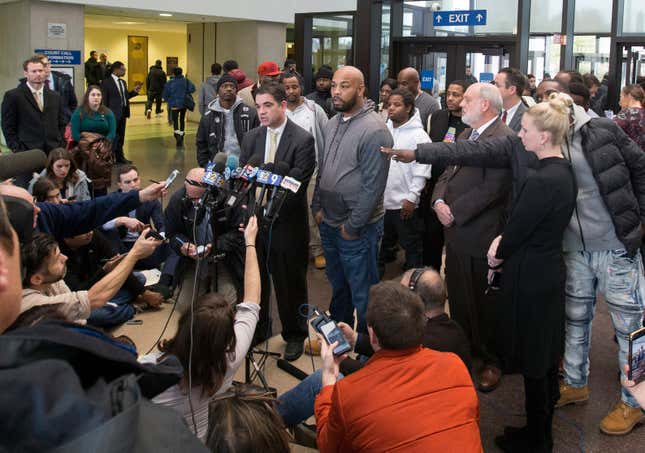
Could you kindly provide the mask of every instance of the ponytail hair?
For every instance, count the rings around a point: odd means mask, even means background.
[[[573,102],[572,98],[568,94],[553,92],[548,97],[548,101],[536,104],[528,109],[526,113],[531,116],[537,129],[541,131],[547,131],[551,133],[551,141],[553,145],[559,145],[563,143],[569,130],[570,124],[570,115],[572,114]]]

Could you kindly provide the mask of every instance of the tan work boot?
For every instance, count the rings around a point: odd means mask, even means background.
[[[603,433],[611,435],[622,435],[627,434],[638,424],[645,421],[645,415],[641,409],[629,406],[622,401],[619,401],[614,408],[601,422],[599,427]]]
[[[304,342],[304,350],[305,354],[315,356],[319,356],[320,354],[321,349],[321,345],[318,339],[314,338],[310,339],[305,339]]]
[[[326,265],[326,260],[324,255],[319,255],[314,258],[314,265],[316,269],[325,269]]]
[[[564,406],[570,404],[574,404],[586,402],[589,398],[589,393],[588,386],[584,386],[578,388],[562,383],[560,385],[560,397],[555,406],[556,408]]]

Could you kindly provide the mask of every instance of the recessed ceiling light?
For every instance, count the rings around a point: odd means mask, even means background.
[[[172,17],[173,15],[169,13],[159,13],[160,16],[167,17]]]
[[[122,25],[133,25],[144,24],[143,22],[125,21],[115,21],[117,22],[113,22],[113,24]]]

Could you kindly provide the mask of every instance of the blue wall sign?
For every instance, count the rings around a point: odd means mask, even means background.
[[[434,26],[477,26],[486,25],[487,17],[487,10],[458,10],[456,11],[437,11],[433,12],[433,22]]]
[[[494,79],[494,74],[492,73],[483,72],[479,74],[479,81],[482,83],[489,83],[493,81]]]
[[[434,77],[434,70],[422,70],[420,75],[421,77],[421,89],[427,90],[431,90],[433,89]]]
[[[47,55],[51,64],[54,65],[81,65],[81,50],[67,50],[45,49],[35,49],[34,53],[41,53]]]

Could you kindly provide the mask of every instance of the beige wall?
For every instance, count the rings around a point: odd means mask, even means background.
[[[187,33],[155,32],[150,31],[142,32],[135,29],[130,30],[95,28],[85,28],[85,55],[89,56],[90,50],[95,50],[100,53],[106,53],[110,62],[119,60],[128,65],[127,39],[129,35],[148,37],[148,66],[154,65],[155,60],[161,59],[165,71],[166,56],[178,56],[180,67],[187,69]]]
[[[15,88],[18,84],[18,80],[23,77],[22,62],[34,53],[35,49],[83,50],[84,30],[84,6],[45,2],[34,0],[23,0],[14,2],[0,4],[0,53],[2,57],[2,63],[0,67],[0,94],[4,94],[7,90]],[[66,36],[62,38],[48,38],[47,23],[66,23]],[[74,66],[75,72],[75,85],[77,96],[82,95],[84,86],[82,61],[80,65]],[[6,142],[2,135],[2,143]]]
[[[275,61],[281,68],[285,58],[286,24],[254,21],[245,21],[241,22],[217,23],[217,30],[216,51],[217,61],[221,63],[229,59],[237,60],[241,69],[254,81],[257,77],[257,66],[264,61]]]

